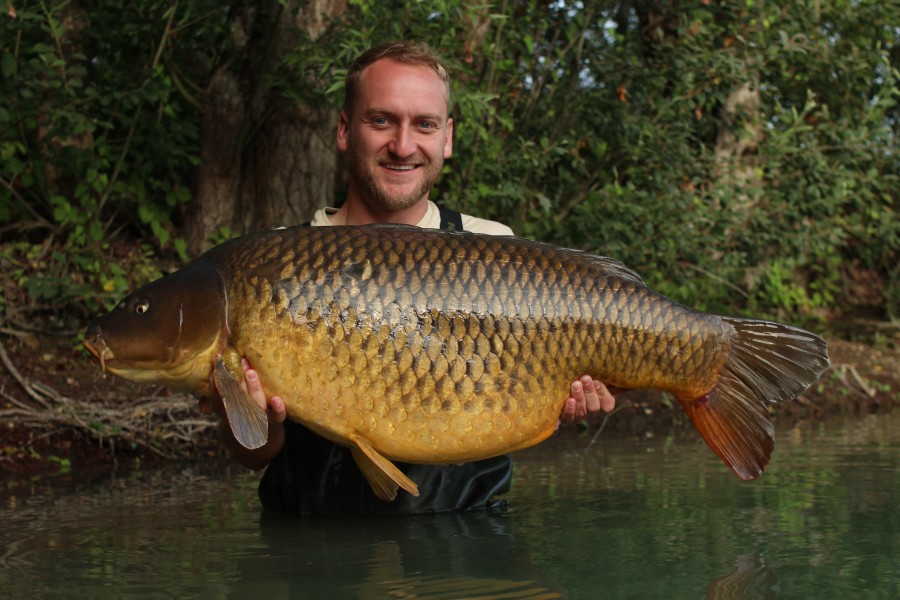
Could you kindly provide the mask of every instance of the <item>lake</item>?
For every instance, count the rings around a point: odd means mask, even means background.
[[[0,598],[64,597],[69,598],[405,598],[428,599],[481,598],[723,598],[900,598],[900,414],[801,423],[778,431],[772,464],[758,481],[742,482],[732,474],[693,432],[638,440],[631,437],[601,436],[591,445],[589,436],[568,432],[515,457],[515,474],[507,511],[495,514],[473,513],[401,518],[288,518],[260,513],[255,493],[256,475],[247,472],[211,473],[195,466],[133,473],[88,484],[14,489],[0,504]]]

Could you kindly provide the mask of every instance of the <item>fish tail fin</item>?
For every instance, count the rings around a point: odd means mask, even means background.
[[[769,416],[768,403],[793,399],[817,381],[829,364],[826,341],[814,334],[788,325],[758,320],[723,317],[735,330],[731,351],[714,388],[699,398],[679,398],[680,403],[703,438],[719,457],[740,477],[745,480],[757,478],[768,463],[774,446],[774,432]]]

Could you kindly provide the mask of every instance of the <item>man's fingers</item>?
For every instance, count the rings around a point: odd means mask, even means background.
[[[570,389],[571,398],[566,399],[559,419],[559,423],[569,423],[600,411],[611,412],[615,406],[615,399],[606,387],[604,383],[589,376],[585,375],[571,384]]]
[[[576,413],[577,403],[575,399],[570,397],[565,402],[560,417],[559,421],[563,423],[567,423],[572,422],[575,418]]]
[[[608,413],[612,411],[615,407],[616,400],[605,384],[597,380],[594,380],[594,385],[598,398],[598,408]]]
[[[281,423],[285,421],[286,417],[286,409],[282,398],[278,396],[273,396],[269,401],[269,408],[270,420],[277,423]]]
[[[251,397],[259,406],[265,410],[267,407],[267,399],[257,372],[252,369],[247,369],[244,373],[244,379],[246,383],[248,393]]]
[[[570,420],[573,420],[577,418],[584,418],[587,414],[587,406],[584,383],[580,380],[573,382],[570,388],[572,407]]]
[[[599,397],[598,389],[595,383],[600,383],[595,381],[592,377],[585,375],[580,380],[582,387],[584,391],[583,395],[585,408],[585,414],[590,413],[594,413],[600,410],[601,406],[600,395]]]
[[[282,398],[278,396],[267,398],[257,371],[251,368],[245,358],[244,363],[245,368],[244,377],[247,392],[256,403],[267,411],[270,422],[277,423],[283,423],[286,418],[286,409]]]

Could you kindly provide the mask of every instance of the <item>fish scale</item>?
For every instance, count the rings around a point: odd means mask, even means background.
[[[211,378],[220,392],[236,439],[252,449],[266,442],[266,416],[240,388],[242,357],[258,371],[267,394],[282,396],[289,416],[337,443],[348,445],[379,497],[391,498],[399,485],[414,494],[417,488],[390,461],[441,463],[477,460],[533,445],[553,433],[571,382],[585,373],[619,388],[653,388],[673,392],[712,449],[742,478],[756,478],[770,458],[773,437],[765,403],[794,397],[815,381],[828,363],[826,343],[815,335],[786,325],[696,312],[648,289],[637,275],[613,259],[517,238],[444,232],[400,226],[286,228],[233,239],[207,252],[181,270],[133,293],[108,315],[96,319],[87,329],[85,345],[107,369],[128,378],[161,383],[207,395]],[[154,348],[175,358],[153,362]]]
[[[328,228],[297,240],[288,235],[274,236],[264,249],[248,243],[246,253],[234,252],[233,263],[243,267],[234,273],[234,288],[245,292],[230,302],[235,310],[268,300],[275,308],[272,320],[243,322],[235,337],[282,341],[243,352],[267,382],[280,382],[267,391],[284,396],[290,415],[337,442],[344,439],[348,427],[372,439],[379,429],[377,422],[388,414],[399,416],[392,433],[403,439],[423,430],[433,432],[418,454],[390,439],[376,443],[386,457],[414,461],[452,462],[466,460],[471,445],[461,452],[457,441],[436,434],[450,430],[470,435],[476,430],[470,421],[487,413],[499,418],[488,434],[472,441],[486,457],[538,441],[551,432],[572,379],[585,372],[621,387],[636,387],[650,363],[659,379],[672,377],[667,371],[685,367],[669,353],[655,351],[656,339],[647,333],[663,304],[671,312],[673,303],[642,299],[637,287],[601,270],[605,265],[586,254],[561,256],[555,248],[531,244],[517,257],[498,239],[443,236],[424,245],[411,231],[402,230],[409,239],[365,235],[355,230]],[[357,418],[322,426],[327,416],[293,390],[304,390],[304,396],[342,398],[346,414]],[[709,362],[702,343],[689,348],[695,360],[685,378],[692,378]],[[603,307],[617,305],[618,324],[610,327]],[[258,275],[249,285],[241,285],[247,268]],[[286,370],[284,356],[295,348],[296,361]],[[293,256],[305,257],[301,266],[294,266]],[[602,348],[625,348],[625,352],[603,352]],[[720,330],[712,330],[705,337],[722,335]]]

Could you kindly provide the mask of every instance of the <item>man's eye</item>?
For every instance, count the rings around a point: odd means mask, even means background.
[[[423,121],[419,122],[419,128],[424,130],[428,130],[436,128],[436,124],[430,121]]]
[[[370,120],[370,122],[375,125],[383,126],[388,124],[388,122],[387,118],[383,117],[375,117]]]

